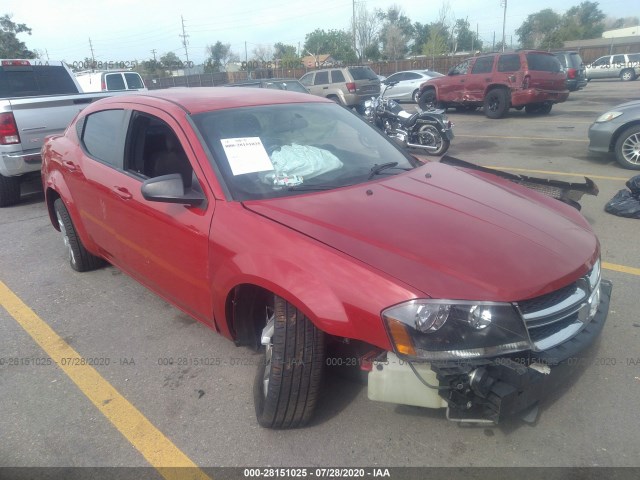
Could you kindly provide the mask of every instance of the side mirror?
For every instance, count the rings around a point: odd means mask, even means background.
[[[149,201],[172,203],[195,206],[200,205],[205,199],[204,195],[198,192],[192,190],[185,192],[183,180],[180,174],[175,173],[173,174],[165,175],[148,179],[141,186],[142,197]]]

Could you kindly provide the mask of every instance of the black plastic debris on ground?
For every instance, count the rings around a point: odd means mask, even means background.
[[[630,218],[640,219],[640,175],[636,175],[626,182],[627,190],[624,189],[619,191],[605,206],[605,211],[615,215]]]

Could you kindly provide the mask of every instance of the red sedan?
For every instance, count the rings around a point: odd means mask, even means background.
[[[368,371],[370,399],[435,408],[447,407],[449,418],[498,421],[502,416],[532,409],[544,395],[542,388],[570,358],[578,356],[598,336],[607,317],[611,285],[600,278],[599,244],[586,220],[572,207],[491,174],[437,163],[423,164],[400,149],[353,113],[325,99],[297,93],[252,89],[193,88],[120,96],[101,100],[84,109],[61,136],[50,137],[43,148],[43,179],[52,225],[61,232],[74,270],[89,271],[108,261],[196,319],[235,342],[265,352],[255,382],[256,415],[260,425],[276,428],[298,427],[310,421],[319,393],[324,366],[356,364]],[[346,358],[333,353],[336,344],[352,348]]]

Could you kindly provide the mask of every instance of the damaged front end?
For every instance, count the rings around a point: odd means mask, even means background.
[[[590,179],[585,177],[585,183],[575,183],[508,173],[497,169],[484,167],[467,162],[451,156],[445,155],[440,160],[440,162],[448,165],[470,169],[495,175],[544,194],[568,204],[579,210],[582,208],[579,202],[583,195],[587,194],[597,196],[599,192],[597,185]]]
[[[611,283],[600,278],[600,263],[598,260],[590,272],[567,287],[536,298],[510,304],[490,302],[434,301],[414,301],[391,308],[382,313],[395,351],[382,353],[372,364],[368,377],[368,396],[373,400],[433,408],[446,407],[448,420],[475,423],[497,423],[503,419],[517,414],[527,421],[535,421],[539,402],[566,383],[576,366],[584,365],[585,351],[600,334],[607,318],[612,287]]]

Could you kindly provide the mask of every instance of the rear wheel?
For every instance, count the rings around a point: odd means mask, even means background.
[[[292,428],[304,426],[312,418],[320,388],[324,361],[324,335],[303,313],[280,297],[274,296],[272,305],[266,308],[266,324],[262,331],[261,340],[263,347],[264,359],[257,372],[254,387],[254,400],[257,419],[261,426],[269,428]]]
[[[636,76],[636,75],[633,69],[626,69],[621,72],[620,76],[621,80],[626,81],[630,81],[635,80]]]
[[[615,151],[616,159],[621,166],[628,169],[636,170],[640,170],[640,125],[634,125],[622,132],[615,145]]]
[[[507,96],[507,92],[501,88],[495,88],[490,90],[485,97],[484,104],[484,112],[487,117],[494,119],[502,118],[507,112],[509,108],[509,100]]]
[[[18,177],[6,177],[0,174],[0,207],[4,207],[9,206],[16,204],[20,201],[20,189],[21,179]]]
[[[448,149],[450,145],[450,141],[442,136],[441,132],[433,125],[422,125],[417,132],[417,138],[418,144],[437,148],[433,151],[429,150],[424,150],[425,153],[432,156],[439,156],[444,154]]]
[[[419,102],[420,92],[417,88],[412,94],[412,99],[414,103],[418,103]]]
[[[77,233],[70,216],[62,200],[59,198],[54,201],[54,207],[60,230],[63,236],[63,240],[64,244],[68,250],[69,260],[71,267],[78,272],[82,272],[96,269],[100,267],[104,264],[104,260],[90,253],[83,245]]]

